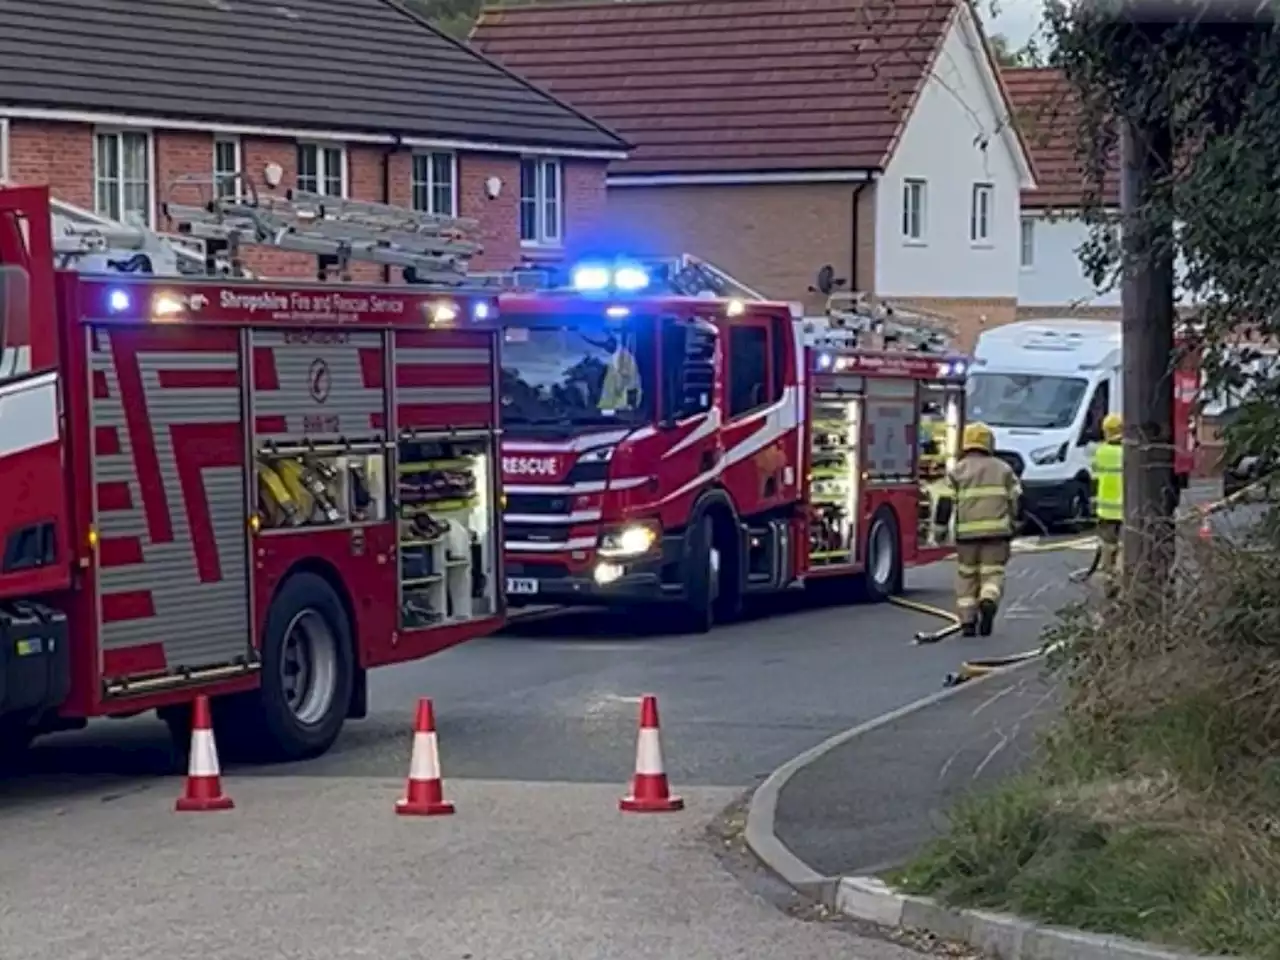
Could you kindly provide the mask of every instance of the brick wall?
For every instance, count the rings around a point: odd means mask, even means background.
[[[807,292],[822,265],[832,264],[838,277],[848,278],[853,262],[853,184],[790,184],[786,185],[615,187],[607,192],[609,224],[638,254],[659,255],[691,254],[707,260],[770,298],[805,302],[807,308],[818,306],[822,300]],[[871,262],[860,257],[859,271]]]
[[[484,253],[475,262],[476,269],[499,270],[515,267],[525,256],[519,240],[519,160],[516,156],[462,152],[457,161],[459,215],[477,220]],[[93,210],[93,130],[88,125],[37,123],[14,120],[10,126],[10,172],[17,183],[48,184],[57,198],[86,209]],[[174,179],[186,174],[208,177],[213,173],[213,135],[160,130],[154,134],[157,214],[166,198],[181,202],[200,202],[198,188],[187,186],[169,191]],[[570,160],[564,164],[565,244],[599,224],[605,208],[604,163]],[[242,168],[247,178],[263,191],[263,169],[272,162],[284,169],[283,186],[291,186],[296,175],[296,145],[290,140],[243,137],[241,141]],[[382,163],[386,152],[384,147],[353,145],[347,151],[349,196],[354,200],[383,201]],[[313,278],[315,270],[313,257],[252,248],[245,256],[250,269],[263,276]],[[411,205],[411,152],[400,151],[390,154],[390,201],[399,206]],[[354,270],[357,280],[376,281],[382,276],[379,266],[359,263]],[[496,175],[503,182],[498,198],[488,197],[485,183]],[[164,230],[170,226],[160,217],[157,226]]]

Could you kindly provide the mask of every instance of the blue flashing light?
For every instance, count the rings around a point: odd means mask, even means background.
[[[485,301],[478,301],[473,306],[473,318],[478,321],[488,320],[492,314],[492,310],[490,304]]]
[[[819,355],[818,362],[819,368],[824,370],[830,368],[832,364],[832,358],[830,354],[824,354]]]
[[[626,292],[637,292],[648,287],[650,280],[648,273],[638,266],[620,266],[615,270],[613,280],[614,285],[618,290]]]
[[[606,315],[609,319],[616,320],[626,319],[632,313],[628,307],[615,305],[606,308]]]
[[[577,290],[585,292],[594,292],[603,291],[609,288],[611,280],[611,273],[607,267],[595,265],[583,265],[574,269],[572,276],[573,287]]]
[[[108,304],[111,312],[123,312],[129,309],[131,302],[129,295],[125,290],[112,290],[109,296]]]

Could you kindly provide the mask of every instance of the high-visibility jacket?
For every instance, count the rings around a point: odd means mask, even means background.
[[[1020,486],[1012,467],[994,455],[970,451],[964,455],[948,473],[948,480],[955,494],[955,536],[957,541],[1013,537]]]
[[[1124,514],[1123,445],[1119,442],[1107,442],[1099,445],[1095,451],[1092,463],[1092,471],[1097,481],[1096,512],[1098,519],[1112,521],[1123,521]]]
[[[602,386],[601,397],[597,406],[600,410],[617,411],[624,411],[628,409],[627,392],[632,389],[639,390],[641,386],[638,366],[634,357],[625,347],[619,347],[612,355],[608,364]]]

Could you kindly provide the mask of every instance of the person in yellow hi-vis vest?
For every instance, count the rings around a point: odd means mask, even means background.
[[[1108,592],[1113,592],[1118,583],[1122,562],[1122,532],[1124,515],[1123,442],[1123,423],[1120,414],[1110,413],[1103,419],[1102,429],[1104,441],[1096,448],[1092,461],[1092,471],[1096,487],[1095,512],[1098,519],[1098,564],[1106,581]]]
[[[1019,482],[1012,468],[994,454],[992,432],[986,424],[976,422],[965,425],[962,438],[962,455],[946,476],[955,496],[955,533],[957,553],[956,600],[963,636],[990,635],[1001,598],[1021,492]]]

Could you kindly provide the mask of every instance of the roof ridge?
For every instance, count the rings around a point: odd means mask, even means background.
[[[411,8],[402,0],[381,0],[382,3],[421,25],[457,48],[498,71],[525,87],[566,110],[615,141],[620,149],[629,151],[632,145],[619,134],[577,108],[511,70],[468,43],[463,42],[436,27],[424,16]]]

